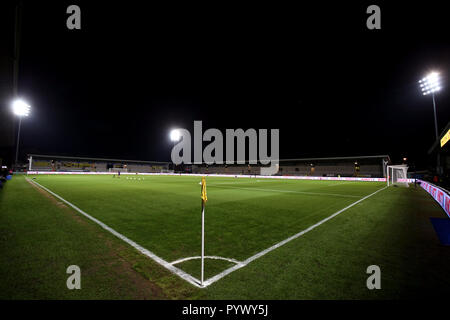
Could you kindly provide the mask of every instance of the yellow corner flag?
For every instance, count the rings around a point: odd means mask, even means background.
[[[207,202],[206,182],[206,181],[205,177],[202,177],[201,184],[202,185],[201,198],[205,204],[206,200]]]
[[[204,281],[204,261],[205,243],[204,245],[205,239],[205,226],[204,228],[205,220],[205,206],[207,199],[206,185],[206,181],[205,177],[202,177],[201,184],[201,189],[202,209],[202,233],[201,240],[202,238],[201,249],[201,284],[203,287]]]

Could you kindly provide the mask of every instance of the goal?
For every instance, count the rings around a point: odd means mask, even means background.
[[[405,165],[391,165],[386,167],[387,173],[386,177],[387,182],[387,186],[403,186],[407,187],[409,186],[407,177],[407,173],[408,167]]]

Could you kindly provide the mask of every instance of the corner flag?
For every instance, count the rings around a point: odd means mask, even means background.
[[[201,194],[201,198],[203,202],[206,202],[207,200],[206,185],[206,181],[205,177],[202,177],[201,186],[202,184]]]
[[[201,189],[202,209],[202,234],[201,239],[202,237],[201,250],[201,285],[203,285],[204,279],[204,236],[205,232],[204,227],[204,219],[205,213],[204,215],[206,200],[207,202],[206,182],[206,181],[205,177],[202,177],[201,184]]]

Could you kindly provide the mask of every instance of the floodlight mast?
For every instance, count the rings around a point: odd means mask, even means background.
[[[12,109],[14,114],[19,117],[18,136],[17,134],[16,151],[15,158],[14,167],[16,170],[18,163],[18,153],[19,149],[20,137],[21,123],[22,117],[26,117],[29,115],[31,107],[24,101],[20,99],[16,99],[12,104]]]
[[[420,80],[419,81],[420,87],[422,91],[422,94],[425,95],[431,94],[432,96],[433,105],[434,113],[435,127],[435,131],[436,141],[438,138],[438,133],[437,118],[436,109],[435,96],[435,92],[439,91],[441,88],[439,73],[435,72],[432,72],[429,74],[424,78]]]
[[[436,111],[435,92],[440,91],[441,87],[439,73],[435,72],[431,72],[424,78],[419,81],[420,87],[423,95],[431,94],[432,98],[434,114],[435,130],[435,137],[437,142],[439,137],[438,132],[437,115]],[[440,157],[438,151],[437,156],[437,172],[440,173]]]
[[[175,146],[177,142],[181,139],[181,133],[179,129],[172,129],[170,132],[170,140],[171,140],[173,144],[173,148]],[[176,165],[174,164],[173,163],[173,169],[175,173],[175,171]]]
[[[436,110],[435,95],[433,91],[432,96],[433,105],[434,113],[435,130],[436,141],[437,139],[438,141],[438,133],[437,116]]]

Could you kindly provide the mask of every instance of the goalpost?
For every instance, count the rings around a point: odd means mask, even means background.
[[[407,172],[408,168],[406,165],[389,165],[386,167],[387,175],[386,173],[387,186],[393,185],[409,187],[407,176]]]

